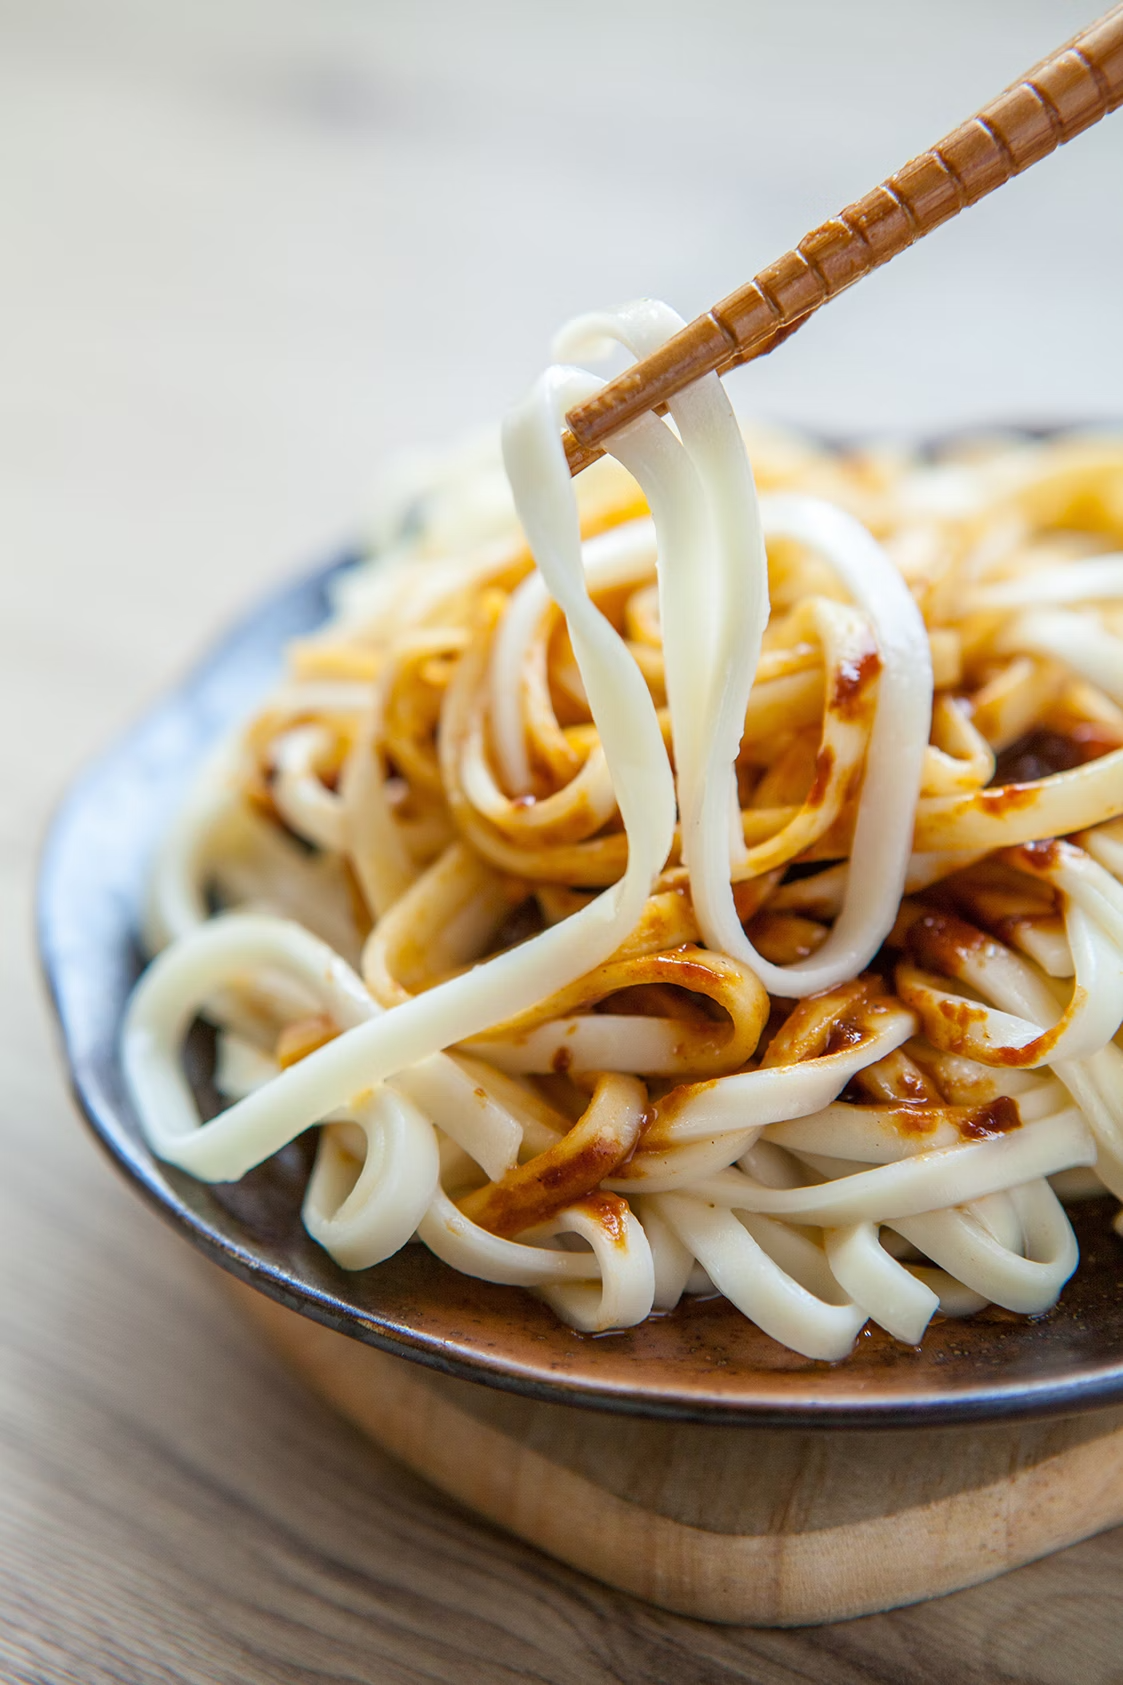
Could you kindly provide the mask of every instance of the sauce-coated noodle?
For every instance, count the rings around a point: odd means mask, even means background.
[[[560,442],[563,412],[598,388],[595,375],[557,365],[504,425],[503,462],[478,450],[435,467],[427,487],[381,524],[396,537],[345,582],[334,622],[292,648],[287,683],[209,765],[158,855],[146,933],[155,956],[130,1002],[122,1045],[126,1074],[145,1134],[158,1155],[207,1180],[236,1179],[316,1123],[322,1128],[303,1213],[309,1231],[345,1269],[371,1268],[414,1238],[458,1271],[532,1289],[578,1330],[631,1326],[694,1291],[720,1292],[774,1338],[813,1359],[842,1359],[867,1319],[916,1344],[933,1314],[966,1315],[988,1302],[1032,1314],[1053,1304],[1078,1261],[1061,1199],[1123,1187],[1123,443],[989,441],[933,464],[890,452],[839,454],[773,433],[746,444],[716,376],[611,440],[612,458],[571,482]],[[647,301],[572,324],[560,353],[579,356],[613,340],[642,357],[682,325],[673,311]],[[218,1025],[222,1113],[204,1123],[182,1065],[182,1040],[198,1014]]]

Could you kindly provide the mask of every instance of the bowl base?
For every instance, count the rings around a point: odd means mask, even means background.
[[[240,1305],[312,1387],[393,1456],[488,1520],[601,1581],[673,1611],[705,1620],[763,1626],[819,1624],[892,1608],[974,1585],[1123,1521],[1123,1408],[1039,1421],[880,1431],[747,1428],[647,1420],[547,1403],[447,1376],[341,1336],[227,1277]]]

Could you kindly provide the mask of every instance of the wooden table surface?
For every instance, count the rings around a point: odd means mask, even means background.
[[[1037,1682],[1123,1682],[1123,1533],[1102,1537],[992,1584],[928,1606],[827,1629],[779,1634],[701,1626],[617,1596],[476,1523],[363,1443],[289,1377],[226,1300],[219,1280],[121,1186],[83,1133],[65,1094],[33,960],[28,896],[37,840],[66,777],[267,583],[356,529],[389,446],[433,443],[494,416],[529,381],[566,312],[651,290],[692,314],[974,107],[1089,15],[1083,4],[1021,0],[901,8],[894,0],[778,7],[738,0],[575,0],[550,8],[493,0],[192,0],[4,0],[0,5],[0,566],[0,778],[0,1124],[3,1130],[0,1337],[0,1672],[15,1681],[626,1681]],[[866,432],[990,417],[1118,415],[1123,372],[1120,115],[860,288],[735,388],[745,409]]]

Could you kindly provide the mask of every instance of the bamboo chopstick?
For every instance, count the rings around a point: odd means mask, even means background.
[[[826,301],[1123,104],[1123,4],[1119,4],[1039,64],[928,151],[911,160],[879,186],[809,233],[797,246],[679,332],[657,352],[641,360],[569,413],[564,441],[571,472],[575,474],[602,455],[605,438],[646,411],[660,408],[681,389],[710,372],[724,373],[773,349]]]

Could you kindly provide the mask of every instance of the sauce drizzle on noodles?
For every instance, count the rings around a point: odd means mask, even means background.
[[[746,441],[715,375],[609,441],[614,456],[571,482],[560,442],[563,413],[598,389],[597,376],[559,362],[504,423],[503,466],[481,449],[449,459],[386,518],[381,554],[346,582],[335,621],[291,650],[289,679],[209,765],[159,852],[146,935],[155,957],[131,998],[122,1045],[126,1076],[146,1137],[159,1156],[206,1180],[235,1180],[314,1124],[322,1126],[303,1221],[343,1268],[368,1269],[416,1238],[461,1272],[537,1291],[569,1325],[591,1332],[632,1325],[694,1293],[719,1291],[770,1335],[810,1359],[843,1359],[867,1320],[915,1345],[933,1314],[967,1315],[990,1302],[1029,1315],[1052,1306],[1079,1259],[1062,1199],[1123,1186],[1123,442],[989,443],[934,464],[890,452],[840,455],[773,434]],[[567,328],[559,355],[594,356],[609,341],[643,357],[682,325],[669,308],[645,301]],[[221,1114],[204,1123],[184,1073],[181,1043],[198,1014],[218,1025]]]

